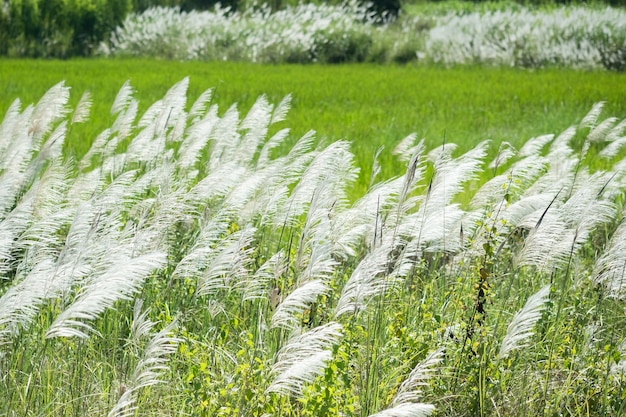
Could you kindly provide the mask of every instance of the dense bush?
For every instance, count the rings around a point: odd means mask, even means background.
[[[76,55],[88,55],[126,16],[131,10],[131,0],[9,0],[0,13],[0,54],[12,56],[25,56],[42,57],[46,56],[65,57]]]
[[[152,8],[143,13],[130,15],[113,35],[109,46],[103,45],[102,52],[108,55],[150,56],[170,59],[233,60],[271,63],[282,62],[332,62],[363,61],[368,57],[375,33],[384,30],[375,25],[379,20],[366,8],[353,1],[339,6],[305,4],[276,11],[267,6],[235,12],[223,8],[202,12],[186,12],[176,8]]]
[[[424,16],[405,16],[393,22],[385,21],[367,8],[353,2],[337,6],[300,5],[273,12],[269,7],[248,10],[244,12],[227,13],[225,9],[202,12],[186,12],[175,9],[158,8],[129,16],[113,35],[110,44],[103,46],[102,52],[109,55],[150,56],[173,59],[226,60],[243,60],[257,62],[306,62],[389,61],[406,62],[419,58],[443,65],[468,64],[506,65],[531,68],[553,66],[623,70],[626,57],[626,12],[613,8],[598,9],[583,7],[571,7],[540,11],[524,8],[470,12],[449,12]]]
[[[592,68],[623,69],[626,52],[626,13],[621,10],[609,8],[601,9],[591,9],[582,7],[556,8],[551,11],[532,11],[527,9],[498,11],[482,13],[450,14],[436,18],[434,28],[430,31],[423,53],[436,63],[450,64],[482,63],[523,67],[541,67],[551,65],[581,68]]]

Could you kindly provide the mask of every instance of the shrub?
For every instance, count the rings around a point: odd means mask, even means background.
[[[9,40],[1,43],[0,53],[12,56],[53,57],[66,57],[78,55],[90,55],[101,41],[115,28],[130,11],[131,5],[130,0],[10,0],[0,12],[0,19],[6,24],[0,25],[0,37]]]
[[[473,12],[449,12],[427,16],[402,16],[394,22],[378,18],[367,9],[353,2],[336,6],[303,4],[274,11],[268,5],[236,12],[221,8],[203,12],[187,12],[176,9],[157,8],[129,16],[112,35],[110,43],[102,46],[101,51],[108,55],[154,56],[175,59],[225,60],[244,60],[256,62],[350,62],[354,61],[407,62],[418,58],[443,65],[470,64],[505,65],[531,68],[549,66],[619,70],[624,68],[626,45],[626,14],[620,10],[571,7],[541,11],[522,8]]]

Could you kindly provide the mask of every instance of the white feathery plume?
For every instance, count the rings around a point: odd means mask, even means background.
[[[384,148],[384,145],[380,145],[375,152],[373,158],[372,170],[371,171],[369,186],[371,188],[375,183],[377,176],[380,174],[381,170],[381,166],[379,161],[379,157],[382,152]]]
[[[558,165],[564,160],[570,159],[574,152],[570,145],[570,141],[575,135],[577,131],[576,126],[571,126],[566,129],[553,140],[548,153],[547,157],[550,161],[552,165]]]
[[[177,351],[177,347],[181,339],[177,338],[172,335],[177,325],[176,321],[172,321],[151,339],[146,346],[143,357],[138,364],[133,375],[133,385],[135,389],[151,386],[163,382],[158,379],[161,372],[168,370],[166,356],[173,354]]]
[[[93,197],[92,202],[97,206],[99,210],[103,212],[107,211],[114,212],[121,207],[132,206],[141,196],[145,191],[145,184],[141,183],[141,178],[137,180],[137,170],[131,170],[121,173],[116,177],[105,187],[101,188],[99,195]]]
[[[463,242],[461,242],[461,228],[464,221],[466,221],[465,233],[469,230],[469,225],[473,222],[469,219],[480,215],[477,213],[467,213],[460,208],[459,204],[449,204],[437,210],[432,205],[424,211],[415,216],[409,215],[405,218],[400,228],[401,233],[405,238],[412,237],[413,239],[407,246],[407,256],[418,257],[421,251],[430,252],[438,252],[453,253],[457,252],[461,249]]]
[[[523,308],[515,314],[508,326],[506,334],[502,342],[500,350],[498,354],[498,359],[506,358],[512,351],[523,347],[528,346],[527,340],[534,334],[532,330],[536,322],[540,319],[549,299],[551,285],[547,284],[537,292],[529,297]]]
[[[184,139],[187,126],[187,114],[183,111],[179,116],[174,122],[174,125],[170,131],[169,130],[167,141],[170,142],[176,142],[176,143],[180,142]]]
[[[431,162],[435,163],[439,160],[449,160],[452,154],[458,147],[458,145],[454,143],[445,143],[433,149],[427,154],[427,159]]]
[[[413,403],[418,402],[421,395],[421,391],[420,387],[427,385],[427,381],[437,372],[436,366],[443,360],[444,352],[444,348],[439,348],[431,353],[413,369],[405,381],[400,386],[392,402],[392,406],[397,406],[406,403]]]
[[[332,272],[335,263],[331,258],[332,250],[332,246],[330,242],[330,218],[338,205],[333,194],[325,189],[326,184],[320,184],[319,188],[314,191],[305,222],[301,232],[300,241],[296,258],[295,263],[302,272],[298,278],[299,282],[303,282],[313,278],[319,278]]]
[[[596,143],[600,142],[605,141],[607,136],[612,130],[615,124],[619,120],[615,117],[611,117],[606,119],[593,128],[589,133],[587,137],[587,141],[591,143]]]
[[[421,387],[427,385],[427,380],[431,378],[436,371],[435,367],[440,363],[443,357],[444,349],[439,349],[429,354],[421,363],[415,367],[404,382],[400,386],[389,408],[369,416],[372,417],[425,417],[430,415],[436,408],[432,405],[419,402],[421,394]]]
[[[117,154],[118,146],[121,140],[118,134],[115,134],[107,140],[102,150],[102,157],[100,161],[100,169],[104,172],[120,172],[111,166],[107,166],[108,163],[115,158],[119,155]]]
[[[279,103],[274,110],[272,114],[272,118],[271,119],[270,124],[272,124],[286,120],[287,115],[291,107],[292,95],[288,93]]]
[[[508,202],[516,200],[523,192],[528,187],[547,169],[547,162],[545,158],[537,155],[533,155],[524,158],[516,162],[502,174],[498,175],[484,183],[473,195],[470,205],[474,208],[483,208],[495,204],[499,204],[504,198],[506,193]]]
[[[561,208],[568,221],[569,225],[577,228],[578,239],[585,240],[589,232],[601,224],[609,222],[615,217],[616,208],[614,203],[608,199],[611,197],[607,192],[611,190],[610,184],[613,180],[613,174],[600,171],[589,175],[586,169],[580,169],[577,175],[577,180],[573,187],[571,195]]]
[[[45,251],[51,254],[56,253],[61,245],[62,230],[71,224],[75,211],[66,201],[66,197],[70,183],[70,167],[56,160],[48,167],[39,180],[35,181],[21,200],[17,211],[28,210],[28,228],[23,229],[19,237],[14,243],[15,247],[24,250],[30,250]]]
[[[306,136],[297,144],[288,155],[270,160],[268,154],[271,147],[277,146],[286,136],[289,131],[285,129],[279,132],[267,141],[258,158],[254,177],[244,181],[255,187],[248,186],[249,191],[255,191],[246,193],[249,197],[240,211],[241,221],[249,221],[254,218],[262,225],[273,225],[280,220],[281,213],[289,212],[286,208],[290,186],[300,179],[308,164],[317,153],[313,152],[305,153],[305,148],[300,145],[308,142]],[[283,217],[281,226],[290,220]],[[235,195],[235,191],[229,196],[229,200]]]
[[[87,122],[89,120],[90,112],[92,104],[92,99],[90,91],[85,91],[81,97],[77,105],[71,120],[71,124]]]
[[[510,160],[516,154],[516,150],[509,142],[503,141],[500,145],[498,152],[496,156],[488,166],[491,169],[496,169],[500,167]]]
[[[246,116],[241,122],[240,129],[245,131],[245,132],[237,149],[236,154],[232,156],[243,165],[251,164],[262,142],[267,137],[268,128],[271,122],[273,105],[269,103],[266,97],[262,94],[256,101]]]
[[[315,138],[315,131],[310,130],[301,137],[291,149],[286,157],[290,160],[296,160],[308,154],[312,153],[312,149]]]
[[[148,336],[153,327],[157,324],[151,321],[148,317],[150,311],[150,307],[144,311],[142,311],[143,306],[144,302],[141,298],[137,298],[134,305],[133,312],[133,319],[131,327],[131,335],[133,344],[138,344],[143,337]]]
[[[337,343],[342,335],[342,326],[335,322],[330,322],[293,338],[283,347],[279,350],[276,361],[271,371],[275,376],[266,391],[299,397],[305,384],[312,382],[318,375],[322,374],[327,362],[333,357],[329,348]]]
[[[0,220],[0,278],[11,269],[10,264],[14,259],[12,253],[14,246],[14,242],[19,234],[26,228],[31,219],[32,213],[32,199],[27,199],[23,198],[20,202],[4,219]]]
[[[196,100],[193,104],[190,110],[188,115],[190,119],[200,118],[206,111],[208,106],[212,99],[213,94],[213,90],[209,88],[202,93]]]
[[[22,183],[25,176],[21,173],[17,173],[6,171],[0,174],[0,219],[5,217],[7,212],[13,207],[16,202],[17,197],[22,187]]]
[[[593,274],[595,282],[602,284],[606,287],[610,296],[619,299],[626,299],[626,222],[622,221],[613,234],[607,248],[603,252],[601,256],[596,261]]]
[[[166,154],[165,139],[163,136],[157,136],[156,131],[156,123],[153,123],[136,134],[128,146],[126,152],[128,161],[148,163],[163,159],[163,155]],[[106,153],[107,157],[113,153]]]
[[[193,246],[187,253],[183,259],[178,263],[172,274],[173,278],[189,277],[198,279],[207,265],[208,259],[214,251],[218,250],[218,246],[222,240],[228,241],[229,238],[223,239],[230,224],[229,220],[235,214],[226,209],[222,209],[200,226],[200,232]]]
[[[219,118],[212,131],[211,137],[212,143],[208,165],[209,170],[214,170],[220,165],[227,161],[228,162],[236,161],[233,154],[240,140],[239,125],[239,113],[236,105],[232,105],[221,118]]]
[[[4,159],[5,153],[10,144],[13,139],[13,133],[20,115],[21,107],[21,102],[18,98],[14,100],[6,111],[0,127],[0,170],[4,165],[3,161]]]
[[[220,289],[228,289],[237,284],[239,279],[242,279],[249,274],[248,267],[252,261],[251,257],[253,250],[251,246],[254,236],[255,228],[248,228],[234,233],[221,241],[218,247],[214,248],[203,261],[206,266],[201,273],[196,290],[197,294],[202,295],[212,294]]]
[[[599,156],[606,159],[610,159],[614,157],[619,154],[622,149],[626,144],[626,136],[618,137],[613,140],[599,152]]]
[[[555,195],[565,190],[571,189],[575,179],[576,171],[578,164],[578,158],[566,157],[557,162],[551,158],[546,172],[539,176],[535,182],[526,189],[523,196],[530,196],[536,194],[543,194],[545,193]],[[566,192],[563,192],[562,196],[566,196]]]
[[[33,141],[33,135],[29,132],[28,127],[35,107],[31,105],[26,108],[23,112],[16,115],[14,121],[11,131],[7,133],[7,137],[8,143],[5,144],[6,148],[0,155],[0,170],[3,170],[3,176],[6,176],[9,171],[13,177],[20,174],[28,164],[36,147]],[[0,193],[4,190],[0,187]]]
[[[240,178],[228,195],[224,201],[224,205],[231,207],[239,212],[239,217],[242,223],[246,223],[252,219],[256,213],[256,209],[253,204],[247,209],[243,209],[248,205],[255,202],[255,196],[261,193],[268,192],[272,187],[268,183],[275,171],[272,167],[264,169],[248,170]]]
[[[553,141],[549,151],[545,158],[549,164],[547,172],[538,178],[536,182],[527,189],[525,195],[545,193],[555,194],[562,190],[567,190],[571,188],[575,177],[575,173],[579,162],[578,158],[573,156],[574,152],[569,144],[570,141],[576,133],[576,127],[570,127],[564,131]]]
[[[579,125],[580,128],[591,128],[595,126],[598,118],[606,102],[602,101],[601,102],[595,103],[592,108],[587,114],[581,121]]]
[[[391,286],[395,284],[397,277],[388,274],[390,267],[390,253],[394,247],[391,237],[385,239],[383,243],[377,246],[361,260],[342,289],[342,292],[335,309],[334,316],[337,317],[348,313],[355,314],[366,308],[368,302],[374,297],[382,294]]]
[[[287,268],[287,258],[283,252],[279,251],[261,265],[253,275],[243,278],[238,285],[241,289],[242,293],[242,298],[244,301],[261,299],[268,299],[270,286],[273,281],[277,281]]]
[[[69,111],[67,104],[69,100],[69,92],[70,88],[65,86],[63,81],[49,89],[39,101],[33,111],[29,128],[29,133],[33,134],[33,142],[36,148],[40,139],[47,133],[51,131],[52,127],[55,122],[64,118]]]
[[[118,116],[110,130],[114,133],[117,133],[118,138],[118,142],[123,140],[129,136],[133,130],[133,124],[137,116],[138,110],[138,103],[136,99],[131,99],[128,104],[123,110],[119,112]]]
[[[488,141],[483,141],[471,150],[459,157],[454,159],[451,158],[443,152],[434,164],[435,174],[430,190],[424,204],[428,205],[432,205],[438,209],[450,203],[455,196],[461,191],[464,183],[473,179],[479,170],[485,156],[488,144]]]
[[[286,296],[282,302],[278,305],[271,318],[271,328],[281,328],[291,330],[296,328],[300,320],[298,316],[313,304],[320,296],[329,292],[330,288],[322,279],[316,279],[311,281],[306,282]]]
[[[112,116],[117,114],[126,109],[130,102],[134,93],[134,89],[131,87],[129,79],[122,86],[118,92],[115,99],[112,105],[110,112]]]
[[[404,186],[405,176],[376,184],[368,190],[367,194],[361,198],[349,208],[333,214],[332,231],[330,235],[333,240],[333,253],[340,257],[351,257],[356,255],[356,248],[363,243],[368,247],[376,246],[383,238],[383,233],[388,229],[383,219],[397,203],[398,198]]]
[[[202,150],[206,147],[214,127],[219,119],[216,106],[212,106],[203,118],[196,121],[186,130],[186,137],[182,142],[178,151],[178,164],[183,169],[189,169],[193,167],[196,162],[198,162],[202,155]]]
[[[415,133],[411,133],[399,142],[393,150],[392,154],[397,156],[398,160],[409,163],[414,154],[416,154],[419,146],[422,146],[423,140],[417,145],[415,143],[417,136]]]
[[[265,143],[260,152],[257,162],[257,167],[260,168],[266,166],[270,161],[270,157],[269,155],[271,150],[281,145],[288,136],[290,132],[290,128],[286,128],[280,130],[269,139]]]
[[[532,214],[521,222],[520,227],[531,229],[525,240],[522,248],[516,257],[516,262],[520,265],[533,265],[545,272],[550,272],[554,269],[559,267],[568,260],[574,243],[575,231],[569,228],[566,221],[563,217],[561,212],[554,206],[557,195],[551,201],[547,207]]]
[[[45,162],[54,159],[59,158],[61,155],[66,133],[67,133],[67,122],[64,121],[58,125],[50,135],[42,147],[34,162],[36,171],[37,173],[39,170],[39,166]],[[34,172],[33,176],[37,174]]]
[[[393,407],[369,416],[372,417],[426,417],[430,415],[435,410],[435,406],[431,404],[415,403],[404,403]]]
[[[277,187],[286,186],[290,188],[300,180],[309,165],[320,152],[309,149],[313,145],[314,131],[310,131],[303,136],[289,152],[288,155],[269,161],[267,165],[272,165],[278,177],[277,182]],[[277,225],[283,225],[285,219],[276,218]]]
[[[137,408],[136,403],[138,391],[144,388],[156,385],[165,382],[160,379],[162,373],[168,370],[167,361],[169,356],[175,353],[181,340],[172,335],[175,329],[176,323],[172,322],[155,335],[148,343],[144,351],[143,356],[139,361],[132,376],[129,386],[122,394],[116,403],[107,415],[107,417],[131,417],[135,415]]]
[[[172,242],[170,240],[174,238],[170,232],[173,226],[180,222],[189,224],[193,219],[197,209],[192,203],[187,190],[187,184],[180,182],[173,172],[173,167],[162,161],[155,169],[153,186],[158,190],[153,200],[143,206],[144,210],[139,221],[143,226],[141,231],[146,234],[141,240],[137,239],[135,249],[139,254],[155,250],[166,250]]]
[[[341,202],[345,197],[345,188],[357,178],[358,170],[353,163],[353,155],[348,151],[349,143],[342,141],[336,141],[315,156],[302,175],[298,183],[293,190],[285,205],[285,213],[279,213],[277,224],[290,224],[292,220],[303,214],[307,206],[313,199],[315,193],[323,188],[325,201],[332,201]]]
[[[626,119],[623,119],[608,132],[605,139],[607,142],[611,142],[616,140],[619,138],[621,138],[626,130]]]
[[[230,193],[235,186],[241,182],[248,172],[246,168],[240,166],[233,162],[223,164],[216,169],[211,171],[210,173],[195,184],[189,193],[189,197],[192,201],[199,202],[208,202],[215,198],[224,197]]]
[[[112,131],[108,128],[103,131],[95,138],[86,154],[83,157],[79,163],[79,169],[83,170],[91,165],[91,158],[94,156],[102,153],[106,146],[107,142],[111,136]]]
[[[520,149],[517,156],[523,157],[534,156],[539,155],[544,146],[550,142],[554,139],[554,134],[550,134],[528,139]]]
[[[46,333],[46,338],[61,337],[71,337],[88,338],[89,334],[97,331],[85,321],[93,321],[107,309],[112,307],[117,300],[128,299],[138,291],[146,277],[166,264],[167,257],[165,253],[154,252],[133,258],[125,257],[117,252],[115,262],[104,272],[90,277],[77,293],[77,297],[70,306],[57,316]],[[126,247],[126,252],[133,250]]]
[[[324,219],[315,229],[315,233],[310,242],[304,243],[302,242],[299,250],[305,247],[311,248],[309,256],[302,256],[303,252],[299,252],[296,261],[296,265],[300,268],[300,272],[297,278],[298,282],[305,282],[312,279],[316,279],[320,278],[325,280],[329,278],[334,271],[337,262],[332,256],[332,245],[329,239],[328,235],[330,228],[328,219]]]
[[[0,298],[0,346],[10,342],[11,338],[17,336],[21,329],[27,328],[34,319],[41,305],[48,296],[47,285],[49,278],[52,274],[55,267],[53,259],[47,256],[39,256],[35,259],[31,259],[33,266],[26,276],[16,278],[17,283],[11,286]]]
[[[610,369],[610,373],[617,381],[624,382],[626,381],[626,359],[623,359],[618,362],[613,364],[612,364]],[[623,352],[621,357],[622,357],[626,356]],[[626,352],[626,349],[622,349],[625,350]]]
[[[416,213],[405,216],[399,226],[398,233],[408,239],[412,238],[412,251],[419,251],[421,246],[430,246],[432,250],[457,251],[461,242],[459,240],[461,223],[464,213],[457,204],[450,204],[452,200],[462,189],[463,184],[473,178],[479,170],[486,152],[488,142],[484,141],[471,150],[456,159],[452,159],[446,151],[440,152],[434,165],[435,173],[425,197]],[[418,253],[412,253],[414,257]]]
[[[153,124],[159,114],[163,111],[164,105],[162,98],[153,103],[144,113],[138,122],[137,125],[138,128],[143,128]]]
[[[395,222],[398,223],[402,214],[406,213],[405,209],[412,208],[413,202],[407,200],[408,195],[415,189],[415,185],[421,180],[425,170],[423,154],[424,150],[424,141],[422,140],[417,145],[412,148],[414,152],[411,156],[407,166],[406,172],[403,176],[403,186],[398,201],[398,205]]]
[[[19,204],[5,221],[13,223],[18,229],[12,231],[21,233],[12,243],[13,247],[25,253],[17,268],[14,284],[0,299],[0,328],[4,328],[0,333],[0,344],[6,342],[9,336],[17,334],[21,328],[26,328],[38,312],[41,305],[48,299],[55,297],[68,290],[72,282],[72,276],[67,271],[59,254],[62,236],[61,229],[67,226],[73,216],[73,210],[65,207],[65,194],[68,188],[68,167],[58,162],[50,165],[40,180],[36,181],[21,200]],[[79,265],[69,271],[74,274],[79,274],[81,269]]]
[[[530,216],[537,213],[542,213],[554,198],[554,195],[546,193],[525,196],[508,206],[503,208],[500,217],[506,220],[507,227],[510,229],[521,226],[521,222],[526,219],[531,218]],[[534,223],[532,226],[529,227],[534,227]]]
[[[259,225],[264,226],[273,226],[277,215],[283,208],[288,198],[289,193],[289,189],[287,185],[281,182],[276,181],[264,188],[265,192],[261,193],[257,193],[257,198],[248,204],[254,207],[254,211],[247,209],[242,210],[250,214],[246,214],[245,218],[250,219],[256,215],[260,216],[258,218]]]
[[[155,136],[159,138],[165,138],[168,129],[176,126],[181,117],[186,122],[186,115],[185,108],[187,100],[187,91],[190,78],[186,77],[168,90],[163,99],[163,107],[157,116],[155,122]],[[168,142],[178,137],[174,135],[168,135]],[[176,132],[175,128],[172,132]]]
[[[557,194],[547,208],[536,212],[529,216],[521,222],[520,227],[532,228],[519,255],[520,264],[534,265],[545,271],[550,271],[563,265],[570,257],[588,238],[590,233],[600,225],[609,221],[615,216],[615,207],[613,203],[604,197],[603,193],[611,179],[609,174],[600,172],[592,175],[587,174],[585,170],[578,172],[577,183],[573,188],[573,193],[565,203],[559,203]]]

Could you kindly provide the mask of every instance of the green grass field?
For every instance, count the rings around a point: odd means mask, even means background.
[[[259,65],[244,63],[224,63],[168,62],[148,60],[0,60],[0,115],[17,96],[25,103],[35,103],[48,88],[63,79],[72,89],[74,104],[85,90],[93,92],[93,120],[85,126],[77,126],[66,146],[68,153],[82,155],[93,138],[111,123],[108,111],[118,90],[126,80],[130,80],[140,104],[140,113],[163,95],[171,85],[186,76],[190,77],[189,97],[194,98],[207,88],[215,88],[215,100],[223,113],[232,103],[238,103],[240,110],[245,113],[262,93],[276,104],[288,93],[294,96],[286,125],[292,129],[292,142],[312,128],[324,143],[342,139],[350,141],[363,172],[360,184],[365,187],[375,150],[382,145],[383,176],[399,175],[403,167],[394,167],[390,153],[397,142],[414,131],[431,148],[445,141],[458,143],[464,151],[486,138],[498,143],[508,141],[517,146],[532,137],[561,131],[580,120],[596,102],[607,101],[604,114],[623,118],[626,114],[626,73],[588,72],[560,69],[534,71],[502,68],[464,67],[446,69],[421,66],[344,65],[339,66]]]

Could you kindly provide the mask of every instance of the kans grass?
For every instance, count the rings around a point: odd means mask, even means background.
[[[623,209],[626,167],[621,151],[626,141],[626,120],[596,103],[558,133],[549,132],[513,144],[484,141],[455,145],[452,135],[435,144],[404,134],[389,151],[404,171],[396,177],[381,176],[381,164],[374,158],[357,199],[349,198],[363,165],[344,140],[318,144],[313,133],[289,132],[289,106],[298,104],[297,94],[274,101],[260,95],[245,112],[213,102],[221,87],[188,97],[188,79],[181,80],[156,101],[138,104],[133,84],[125,83],[105,110],[88,93],[70,100],[69,88],[61,82],[49,90],[32,106],[17,100],[6,109],[0,133],[0,413],[10,416],[42,415],[289,416],[622,415],[626,409],[625,264]],[[85,152],[67,152],[65,140],[77,141],[76,131],[108,119],[105,129],[81,139],[90,145]]]

